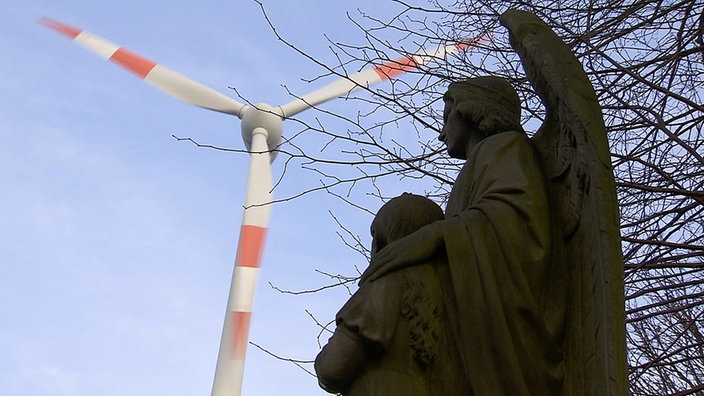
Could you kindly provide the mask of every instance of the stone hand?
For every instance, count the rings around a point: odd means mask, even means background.
[[[373,281],[389,273],[421,262],[432,257],[441,245],[442,239],[442,232],[440,227],[437,223],[433,223],[407,236],[390,243],[378,252],[372,255],[370,265],[362,275],[360,283],[367,281]]]

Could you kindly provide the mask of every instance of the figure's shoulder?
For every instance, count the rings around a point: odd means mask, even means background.
[[[373,312],[378,311],[387,311],[397,305],[403,290],[404,285],[401,271],[395,271],[372,282],[367,280],[361,284],[357,290],[348,300],[336,316],[341,317],[351,315],[369,315]]]
[[[473,158],[479,162],[488,161],[496,165],[500,160],[509,161],[514,160],[519,158],[524,159],[526,155],[532,156],[534,152],[533,141],[522,131],[515,131],[511,130],[493,134],[483,139],[474,149],[472,154],[470,154],[469,159]]]
[[[487,145],[493,146],[512,145],[531,145],[530,138],[522,131],[511,130],[493,134],[481,141]]]

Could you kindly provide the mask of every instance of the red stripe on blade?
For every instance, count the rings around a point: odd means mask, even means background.
[[[230,311],[231,329],[231,337],[232,347],[230,357],[233,360],[243,360],[245,356],[248,339],[248,333],[250,325],[251,313],[249,312],[244,312]]]
[[[143,79],[147,76],[152,69],[157,65],[155,63],[120,47],[112,56],[110,60],[114,61]]]
[[[238,251],[236,261],[236,265],[246,267],[259,268],[263,244],[266,232],[266,228],[250,225],[242,225],[240,233],[240,237],[238,247]]]
[[[488,34],[484,34],[471,38],[467,39],[459,43],[455,44],[455,48],[459,51],[464,51],[470,47],[476,46],[478,44],[483,42],[488,38]]]
[[[76,38],[81,32],[81,30],[68,25],[66,25],[55,20],[45,17],[44,17],[39,20],[39,23],[60,33],[72,39]]]
[[[379,66],[374,67],[374,70],[380,78],[385,79],[389,79],[413,69],[419,66],[413,57],[406,57],[396,60],[387,62]]]

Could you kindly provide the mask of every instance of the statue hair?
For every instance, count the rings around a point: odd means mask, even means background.
[[[374,220],[374,226],[382,231],[385,239],[384,244],[389,243],[402,238],[433,222],[444,218],[444,214],[441,208],[431,200],[426,197],[408,193],[405,193],[390,200],[380,208]]]
[[[437,271],[434,265],[421,265],[407,268],[401,271],[404,284],[400,314],[408,323],[409,332],[408,337],[409,346],[413,352],[413,358],[421,368],[427,369],[437,357],[438,342],[442,329],[443,310],[442,297]],[[386,203],[378,212],[374,221],[379,230],[387,239],[381,243],[389,243],[408,235],[427,225],[444,218],[443,210],[435,203],[426,197],[405,193]]]
[[[453,101],[456,109],[467,121],[476,123],[478,130],[486,137],[498,133],[508,131],[515,131],[524,132],[520,122],[521,110],[520,100],[517,93],[510,83],[504,79],[490,76],[485,76],[454,82],[450,84],[444,96],[445,101]]]

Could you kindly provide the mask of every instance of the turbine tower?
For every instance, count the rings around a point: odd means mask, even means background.
[[[274,106],[263,103],[248,106],[165,67],[95,35],[49,18],[41,18],[40,23],[67,37],[105,59],[116,63],[170,96],[199,107],[236,116],[241,119],[242,138],[250,155],[250,161],[243,214],[236,256],[211,396],[240,396],[255,285],[271,211],[272,193],[271,163],[274,158],[273,153],[281,141],[284,120],[319,104],[394,77],[423,65],[432,60],[462,51],[477,43],[481,39],[475,38],[450,45],[437,47],[433,50],[372,66],[332,82],[323,87],[280,106]]]

